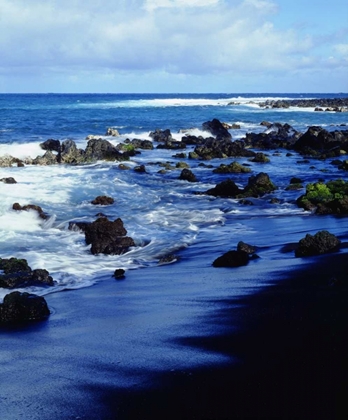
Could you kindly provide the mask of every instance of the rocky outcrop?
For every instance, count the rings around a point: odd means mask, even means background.
[[[325,184],[321,182],[315,183],[309,183],[306,187],[306,193],[300,196],[296,201],[297,205],[305,210],[313,211],[317,214],[348,214],[348,182],[341,179],[338,180],[330,181]]]
[[[33,286],[52,286],[54,282],[48,271],[44,269],[38,269],[32,270],[25,259],[19,259],[15,258],[5,259],[0,258],[0,270],[4,271],[0,275],[0,287],[7,288],[13,288]]]
[[[271,181],[267,173],[260,173],[257,175],[251,176],[248,181],[247,185],[244,189],[240,189],[231,179],[228,179],[219,183],[213,188],[206,191],[205,194],[210,195],[228,198],[239,198],[254,197],[256,198],[261,197],[266,194],[270,193],[276,189],[275,185]]]
[[[61,149],[61,144],[59,140],[51,139],[49,139],[44,142],[40,144],[40,146],[43,150],[50,151],[54,151],[58,153],[60,153]]]
[[[180,180],[184,180],[190,182],[197,182],[197,179],[193,172],[190,169],[184,168],[181,173],[179,177]]]
[[[342,150],[348,153],[348,130],[341,131],[335,130],[337,131],[329,132],[321,127],[313,126],[308,128],[307,132],[300,137],[296,142],[293,147],[296,151],[303,155],[323,158],[340,156]]]
[[[288,124],[284,124],[276,123],[272,124],[270,123],[264,122],[260,124],[267,126],[266,132],[260,133],[247,133],[245,138],[243,140],[246,146],[261,149],[265,149],[267,150],[281,148],[290,148],[297,140],[302,134],[294,129]]]
[[[120,135],[117,129],[110,127],[106,130],[105,136],[109,136],[118,137]]]
[[[149,137],[153,139],[154,141],[163,143],[167,143],[173,141],[173,138],[170,130],[169,129],[161,130],[158,129],[154,131],[149,133]]]
[[[232,137],[231,135],[223,123],[222,123],[217,119],[213,119],[212,121],[208,121],[202,124],[203,131],[204,130],[209,132],[219,140],[224,139],[231,139]]]
[[[102,195],[104,196],[97,196],[93,201],[92,199],[91,204],[96,205],[104,205],[102,206],[110,205],[114,203],[114,199],[112,197],[106,196]]]
[[[194,152],[197,157],[202,159],[209,160],[215,158],[238,157],[251,157],[255,155],[255,153],[249,150],[245,149],[245,143],[239,140],[233,141],[229,138],[225,138],[217,139],[208,137],[203,144],[195,147]],[[194,156],[191,154],[189,155],[192,157]]]
[[[300,240],[297,248],[295,251],[295,256],[298,257],[313,256],[337,251],[339,249],[341,242],[336,236],[332,234],[327,231],[320,231],[314,235],[307,234],[304,238]]]
[[[231,250],[233,251],[229,251],[216,259],[214,261],[212,265],[215,267],[237,267],[247,265],[249,261],[249,256],[247,252],[239,250]]]
[[[30,321],[38,321],[45,320],[50,314],[48,306],[44,298],[36,295],[35,294],[23,293],[16,291],[5,296],[2,304],[0,304],[0,323],[4,324],[19,323]]]
[[[134,240],[131,238],[126,236],[127,232],[120,217],[114,221],[110,221],[105,217],[100,217],[95,221],[85,226],[85,236],[86,244],[91,246],[91,253],[95,255],[99,253],[116,255],[126,253],[130,247],[135,246]]]
[[[37,212],[40,218],[44,219],[45,220],[49,218],[49,217],[43,210],[40,206],[31,204],[26,205],[22,206],[18,203],[14,203],[12,207],[13,210],[18,211],[26,211],[33,210]]]
[[[85,152],[85,157],[87,161],[104,160],[112,160],[110,161],[119,160],[124,160],[123,154],[119,152],[116,147],[106,140],[100,139],[93,139],[88,141],[87,146]]]

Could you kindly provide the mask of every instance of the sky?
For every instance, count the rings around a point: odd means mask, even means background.
[[[75,0],[0,0],[0,93],[7,93],[195,93],[282,93],[348,92],[348,0]]]

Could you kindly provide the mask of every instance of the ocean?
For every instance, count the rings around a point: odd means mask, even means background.
[[[248,293],[256,287],[269,281],[268,273],[303,263],[303,259],[296,259],[293,252],[283,251],[309,233],[325,229],[344,240],[348,238],[348,218],[333,216],[317,216],[298,207],[295,201],[305,190],[290,191],[286,189],[292,177],[304,178],[305,183],[342,178],[345,174],[330,163],[330,159],[305,161],[297,153],[287,156],[285,150],[269,151],[270,163],[250,163],[247,158],[219,159],[205,161],[173,157],[176,151],[156,148],[142,151],[126,162],[130,170],[119,169],[120,162],[99,161],[91,164],[71,165],[60,164],[47,166],[33,165],[0,167],[0,179],[13,176],[17,184],[0,183],[0,258],[25,258],[32,269],[39,268],[48,269],[56,284],[49,288],[33,287],[27,290],[42,295],[72,289],[88,287],[111,277],[115,269],[133,270],[157,267],[162,257],[173,253],[177,258],[171,265],[173,270],[182,261],[189,261],[192,267],[203,271],[221,254],[236,247],[239,240],[257,246],[260,259],[234,272],[235,293]],[[10,155],[22,159],[45,154],[39,145],[47,139],[74,140],[79,148],[86,148],[88,135],[99,135],[116,145],[127,139],[150,139],[149,133],[157,129],[169,129],[175,139],[180,140],[185,133],[207,137],[211,134],[203,130],[202,124],[215,118],[241,127],[230,130],[233,140],[241,139],[249,132],[259,133],[265,131],[262,121],[286,123],[304,133],[309,126],[321,126],[328,130],[336,130],[348,123],[348,113],[315,112],[313,108],[264,109],[258,103],[271,99],[303,99],[348,97],[342,94],[90,94],[49,94],[0,94],[0,156]],[[136,245],[123,255],[92,255],[82,233],[67,229],[71,221],[94,221],[98,212],[103,212],[111,221],[119,217]],[[250,176],[266,171],[278,189],[271,196],[279,199],[279,204],[271,204],[269,196],[253,200],[253,206],[241,205],[239,200],[214,197],[200,194],[230,176],[241,188],[246,185]],[[213,173],[214,167],[234,161],[250,165],[251,173],[222,175]],[[35,211],[17,212],[11,209],[14,202],[39,205],[50,217],[43,222]],[[199,182],[192,183],[178,179],[181,171],[175,165],[181,161],[187,162]],[[91,200],[100,195],[114,197],[114,204],[104,207],[91,205]],[[119,137],[104,137],[108,127],[118,129]],[[255,271],[261,273],[259,282],[245,283]],[[146,173],[140,173],[133,170],[136,165],[145,165]],[[0,289],[0,299],[7,294],[9,290]],[[208,295],[217,285],[207,285]],[[190,146],[182,151],[187,153],[195,147]],[[161,171],[169,163],[172,169]]]

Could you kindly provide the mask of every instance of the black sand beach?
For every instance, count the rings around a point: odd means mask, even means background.
[[[347,254],[342,252],[308,259],[309,263],[274,277],[270,285],[250,295],[229,300],[229,296],[211,301],[207,311],[201,310],[202,300],[197,300],[197,314],[193,306],[185,313],[186,299],[180,298],[192,288],[189,284],[199,273],[186,267],[186,291],[184,283],[167,292],[158,282],[158,278],[169,275],[174,283],[186,262],[130,273],[124,282],[106,281],[89,288],[48,295],[47,300],[53,313],[47,322],[1,331],[2,364],[0,419],[146,419],[155,418],[178,419],[345,419],[348,415],[348,359]],[[229,270],[209,269],[207,275],[224,276]],[[204,277],[200,291],[192,291],[192,297],[204,294]],[[147,281],[148,286],[137,292],[140,280]],[[156,282],[151,282],[150,276],[158,276]],[[128,300],[125,289],[133,298]]]

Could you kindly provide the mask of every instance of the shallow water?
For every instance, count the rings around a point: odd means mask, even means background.
[[[170,161],[174,167],[180,159],[173,158],[174,151],[159,149],[143,151],[127,163],[131,170],[120,170],[117,163],[103,162],[88,165],[72,166],[65,165],[0,168],[0,178],[12,176],[18,183],[9,185],[0,182],[0,227],[1,231],[0,256],[4,258],[14,257],[27,259],[32,268],[46,268],[57,282],[53,288],[33,288],[34,293],[45,294],[56,291],[93,285],[101,276],[111,274],[116,268],[133,269],[157,266],[159,259],[166,254],[177,254],[182,258],[202,255],[208,265],[222,253],[235,248],[240,239],[260,248],[259,256],[267,258],[270,265],[277,265],[294,255],[281,253],[282,246],[299,240],[307,233],[314,233],[325,228],[340,236],[347,234],[346,218],[317,217],[296,207],[295,201],[304,191],[285,191],[293,175],[302,178],[307,182],[340,178],[345,175],[327,161],[314,161],[298,164],[302,158],[295,154],[288,158],[284,150],[276,155],[269,151],[271,162],[267,164],[250,163],[246,158],[228,159],[250,164],[251,174],[235,174],[230,177],[243,188],[251,175],[266,171],[278,189],[271,195],[281,200],[279,205],[270,204],[268,196],[254,201],[254,206],[241,206],[237,200],[217,198],[194,194],[206,190],[230,175],[213,174],[212,168],[199,166],[200,161],[187,161],[200,182],[194,183],[178,180],[181,169],[174,169],[160,175],[161,164]],[[230,130],[234,139],[242,138],[246,132],[261,132],[266,129],[259,124],[264,120],[291,124],[295,128],[304,132],[309,125],[319,125],[332,130],[347,122],[347,113],[314,112],[310,109],[265,110],[257,105],[273,95],[232,95],[0,95],[0,156],[8,154],[21,158],[44,154],[38,145],[49,138],[72,139],[81,147],[85,148],[87,134],[105,134],[106,127],[116,127],[121,137],[107,138],[114,144],[133,138],[149,139],[150,130],[169,128],[176,139],[181,140],[180,129],[189,129],[192,134],[210,136],[201,129],[203,122],[216,118],[229,123],[240,123],[241,129]],[[137,246],[122,256],[91,255],[82,233],[67,230],[69,221],[93,221],[100,210],[111,219],[121,218]],[[43,222],[35,212],[14,212],[11,205],[15,203],[40,205],[50,218]],[[99,195],[110,195],[116,202],[108,207],[94,206],[89,202]],[[326,95],[290,95],[276,94],[273,98],[323,97]],[[146,174],[137,173],[131,169],[138,164],[146,165]],[[208,163],[216,167],[227,160],[214,159]],[[7,290],[0,290],[0,298],[6,294]]]

